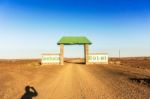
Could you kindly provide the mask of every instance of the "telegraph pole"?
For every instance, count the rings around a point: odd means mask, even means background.
[[[120,59],[120,48],[119,50],[119,61]]]

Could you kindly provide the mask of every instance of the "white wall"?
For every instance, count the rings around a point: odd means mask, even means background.
[[[89,54],[89,62],[93,62],[94,64],[94,62],[99,63],[97,62],[102,63],[108,63],[108,55],[106,54]]]
[[[60,55],[42,55],[42,62],[41,60],[42,64],[47,64],[56,63],[60,63]]]

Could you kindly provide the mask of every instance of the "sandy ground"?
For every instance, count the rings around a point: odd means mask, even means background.
[[[128,66],[118,65],[89,65],[87,66],[83,64],[67,63],[66,62],[64,66],[59,66],[55,65],[51,66],[40,66],[36,61],[34,62],[30,61],[28,62],[24,61],[18,62],[14,61],[8,62],[4,61],[3,63],[1,60],[0,65],[0,99],[21,99],[21,98],[25,92],[24,88],[28,85],[34,87],[38,94],[38,95],[30,99],[150,99],[150,90],[149,83],[150,69],[146,69],[136,68]],[[26,98],[29,99],[31,98]]]

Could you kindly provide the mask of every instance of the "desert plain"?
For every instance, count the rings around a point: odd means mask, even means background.
[[[119,59],[115,58],[109,58],[109,64],[106,65],[102,64],[96,64],[86,65],[82,63],[82,59],[65,59],[65,63],[63,66],[59,65],[47,65],[43,66],[40,64],[40,60],[36,59],[28,60],[0,60],[0,99],[20,99],[24,95],[26,86],[30,86],[34,87],[37,92],[36,96],[29,98],[32,99],[150,99],[150,57],[133,57],[131,58],[123,58]]]

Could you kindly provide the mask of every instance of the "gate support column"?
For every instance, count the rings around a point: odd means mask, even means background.
[[[84,50],[85,60],[85,64],[88,64],[89,50],[89,45],[88,44],[84,44]]]
[[[60,44],[60,65],[64,65],[64,44]]]

